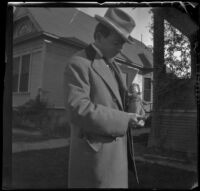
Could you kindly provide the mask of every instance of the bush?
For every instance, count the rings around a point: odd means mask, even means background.
[[[46,101],[42,100],[41,101],[39,96],[38,96],[34,99],[29,100],[29,101],[13,110],[13,127],[28,130],[39,130],[45,138],[46,137],[69,137],[70,133],[70,128],[67,122],[60,123],[59,120],[60,115],[51,111],[49,108],[49,103]]]
[[[14,110],[13,111],[13,123],[14,127],[22,127],[23,129],[23,126],[31,127],[31,126],[36,129],[42,129],[44,124],[43,123],[44,121],[48,121],[50,117],[48,111],[48,105],[49,105],[46,101],[40,100],[39,94],[35,99],[32,99],[20,106],[19,106]]]

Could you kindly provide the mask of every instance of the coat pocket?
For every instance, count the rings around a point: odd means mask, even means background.
[[[102,149],[103,144],[100,142],[96,142],[87,138],[84,138],[85,140],[92,149],[96,152],[100,151],[101,147]]]
[[[84,134],[82,132],[80,138],[86,141],[90,148],[92,148],[93,151],[98,152],[100,151],[105,143],[109,143],[107,144],[114,142],[112,141],[116,141],[117,140],[113,137],[108,136],[92,135]]]

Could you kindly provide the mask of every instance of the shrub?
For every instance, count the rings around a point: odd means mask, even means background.
[[[49,108],[49,104],[47,101],[41,100],[39,96],[38,96],[34,99],[32,99],[20,106],[19,106],[15,109],[13,109],[13,126],[16,128],[20,128],[28,130],[39,130],[45,138],[46,137],[69,137],[70,133],[70,128],[67,122],[64,122],[60,123],[59,118],[60,117],[59,113],[52,112]]]
[[[31,125],[32,124],[34,128],[38,129],[42,129],[44,124],[43,122],[46,121],[48,121],[50,117],[48,111],[48,102],[45,101],[40,99],[40,98],[39,94],[35,99],[30,99],[29,101],[22,105],[17,107],[15,111],[14,109],[14,115],[13,122],[14,126],[16,125],[17,127],[20,126],[26,125],[30,127]]]

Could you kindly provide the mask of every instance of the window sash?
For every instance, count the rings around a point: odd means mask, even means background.
[[[31,55],[30,54],[26,54],[26,55],[19,56],[14,58],[13,61],[13,92],[19,92],[17,93],[24,92],[28,92],[29,88],[29,84],[30,68],[30,59]],[[18,70],[16,67],[16,60],[20,61],[19,62]]]
[[[30,54],[22,56],[21,69],[20,82],[19,91],[22,92],[28,92],[29,76],[29,72],[30,58]]]
[[[151,78],[144,78],[144,100],[147,101],[151,101]]]
[[[19,82],[20,65],[20,57],[17,57],[13,58],[13,76],[12,87],[12,91],[14,92],[18,92]]]
[[[144,91],[144,100],[147,101],[151,101],[151,90],[147,89],[145,90]]]

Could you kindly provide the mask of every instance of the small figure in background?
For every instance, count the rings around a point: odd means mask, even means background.
[[[144,108],[142,99],[141,98],[141,94],[139,86],[137,83],[132,83],[130,87],[129,86],[128,97],[128,112],[132,113],[136,113],[140,115],[145,119],[146,117],[146,113]],[[144,120],[140,120],[139,124],[137,126],[143,127],[145,124]]]

